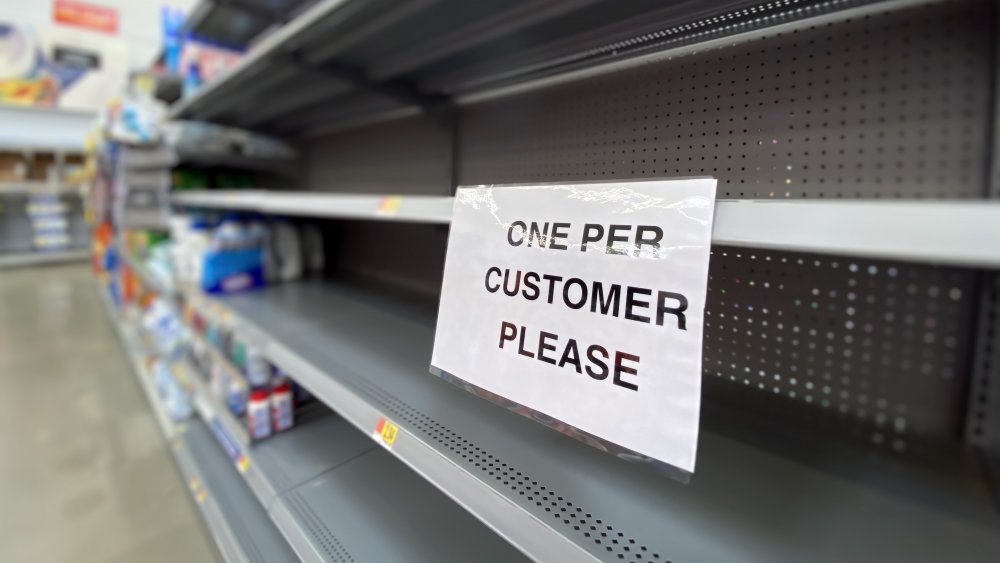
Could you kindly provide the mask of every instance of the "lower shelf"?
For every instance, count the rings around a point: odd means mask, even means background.
[[[212,396],[198,373],[188,377],[195,382],[197,410],[218,442],[214,446],[227,459],[234,474],[242,476],[263,507],[267,507],[276,525],[304,562],[368,561],[414,561],[439,562],[456,561],[506,562],[524,560],[519,552],[346,421],[318,402],[304,409],[293,428],[247,447],[233,434],[236,421]],[[193,370],[192,364],[182,361],[183,369]]]
[[[299,560],[248,487],[215,442],[209,430],[200,420],[190,421],[174,446],[175,455],[182,473],[223,555],[227,562],[268,563],[292,563]]]
[[[380,415],[391,419],[400,427],[390,452],[530,555],[540,560],[598,559],[612,561],[745,561],[946,560],[961,552],[964,561],[1000,561],[1000,517],[987,491],[977,483],[967,483],[945,502],[934,497],[940,489],[904,471],[898,474],[899,491],[870,485],[705,431],[700,438],[698,469],[690,485],[680,485],[640,465],[616,459],[475,396],[427,373],[434,334],[434,312],[422,312],[379,294],[329,282],[297,282],[212,300],[228,309],[243,334],[255,338],[270,359],[362,431],[372,432]],[[890,469],[871,463],[864,470],[885,473]]]
[[[197,419],[178,424],[170,419],[155,391],[148,367],[149,354],[144,350],[134,329],[125,322],[102,288],[98,289],[112,325],[133,368],[134,374],[150,405],[162,433],[169,444],[182,474],[224,558],[227,563],[292,563],[299,560],[271,520],[268,513],[219,448],[207,427]]]

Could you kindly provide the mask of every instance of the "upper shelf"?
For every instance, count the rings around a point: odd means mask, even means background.
[[[837,12],[837,18],[861,15],[845,8],[867,9],[872,0],[764,2],[760,0],[694,0],[666,3],[659,0],[577,0],[554,2],[547,0],[414,0],[406,3],[389,0],[322,0],[262,41],[234,67],[170,109],[170,118],[207,120],[280,134],[310,134],[371,118],[421,110],[433,112],[449,101],[574,71],[631,60],[636,56],[756,31],[766,27]]]
[[[721,200],[717,202],[713,234],[713,244],[755,248],[822,253],[972,267],[999,268],[1000,262],[1000,202],[826,200]],[[442,196],[376,196],[256,190],[209,190],[173,193],[173,204],[193,207],[249,210],[269,214],[429,223],[450,223],[454,198]]]
[[[201,0],[190,12],[184,22],[184,30],[196,38],[211,41],[228,47],[243,48],[252,40],[270,27],[287,23],[309,0]]]
[[[352,424],[370,436],[383,416],[400,427],[389,451],[536,561],[600,560],[619,561],[761,561],[940,560],[961,552],[968,560],[995,561],[1000,555],[999,518],[986,490],[966,483],[958,491],[936,481],[933,490],[912,470],[884,463],[868,470],[893,475],[893,483],[918,490],[904,492],[857,481],[776,455],[701,429],[698,468],[689,485],[677,484],[644,466],[619,460],[427,374],[434,334],[433,313],[422,313],[386,297],[336,283],[294,283],[214,300],[230,311],[245,338],[261,346],[268,358]],[[947,510],[934,507],[943,488],[950,491]]]

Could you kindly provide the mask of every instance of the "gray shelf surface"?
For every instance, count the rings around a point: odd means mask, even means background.
[[[305,561],[425,561],[429,563],[451,561],[513,562],[524,559],[517,551],[393,457],[382,449],[371,449],[332,470],[283,494],[272,514],[280,524],[291,519],[296,522],[295,529],[308,532],[315,557],[299,551]]]
[[[522,558],[518,552],[433,487],[376,446],[368,437],[319,402],[298,410],[295,427],[250,445],[239,441],[239,421],[212,396],[198,373],[190,372],[196,387],[198,411],[215,433],[222,431],[228,449],[235,445],[239,450],[230,454],[229,463],[236,472],[236,458],[243,453],[248,461],[240,472],[262,506],[268,508],[281,531],[304,561],[409,561],[515,561]],[[185,369],[196,369],[187,362]]]
[[[252,492],[215,442],[210,430],[200,421],[192,421],[181,436],[182,445],[176,452],[181,469],[190,485],[193,479],[199,480],[205,494],[200,499],[195,491],[196,499],[227,562],[265,563],[298,562],[298,558],[273,523],[264,507],[260,505]]]
[[[962,552],[965,561],[996,561],[1000,556],[1000,518],[985,488],[965,484],[944,503],[905,472],[898,476],[903,492],[873,485],[747,445],[702,429],[697,470],[690,485],[678,484],[644,466],[621,461],[474,396],[427,373],[434,333],[434,312],[338,284],[306,281],[219,299],[241,326],[263,338],[267,356],[363,432],[372,432],[380,415],[400,425],[392,453],[530,556],[539,560],[596,559],[619,561],[740,561],[947,560]],[[323,498],[315,484],[299,487],[309,501]]]

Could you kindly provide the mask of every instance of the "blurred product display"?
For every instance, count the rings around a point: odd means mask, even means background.
[[[43,264],[86,259],[87,229],[80,189],[83,173],[79,151],[72,153],[59,148],[32,147],[20,150],[0,148],[0,267]]]

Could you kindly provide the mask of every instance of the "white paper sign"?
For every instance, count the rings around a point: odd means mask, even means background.
[[[460,188],[456,194],[432,360],[432,372],[529,416],[537,412],[544,423],[621,457],[648,458],[690,472],[694,470],[700,407],[703,322],[716,184],[714,179],[663,180],[524,186],[484,186]]]

